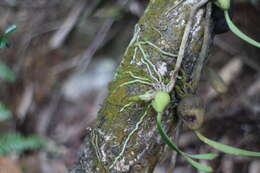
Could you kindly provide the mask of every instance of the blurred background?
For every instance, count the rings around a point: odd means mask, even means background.
[[[14,24],[17,26],[17,30],[8,37],[12,45],[8,48],[0,49],[0,61],[12,70],[16,79],[11,81],[0,79],[0,102],[10,117],[0,121],[0,133],[4,136],[11,131],[21,135],[25,138],[34,135],[42,136],[46,140],[45,148],[32,150],[33,147],[15,152],[0,152],[0,173],[67,173],[77,159],[77,151],[85,136],[87,127],[94,126],[97,113],[103,100],[107,93],[106,85],[113,78],[113,74],[131,38],[135,24],[141,16],[149,1],[144,0],[20,0],[0,0],[0,33],[4,32],[7,27]],[[205,135],[212,139],[237,147],[260,151],[260,50],[245,43],[231,33],[227,32],[216,36],[207,64],[220,74],[228,87],[226,94],[218,94],[210,87],[205,75],[202,76],[201,82],[198,92],[207,103],[207,120],[202,130]],[[256,40],[260,41],[260,0],[234,0],[233,20],[239,28]],[[228,155],[220,154],[219,158],[209,163],[217,172],[224,173],[260,173],[260,159],[241,157],[235,157]],[[184,128],[180,135],[179,145],[184,151],[194,153],[212,151],[209,147],[198,141],[189,130]],[[193,173],[198,172],[188,164],[182,158],[178,157],[174,173]],[[156,173],[167,172],[162,164],[156,168]],[[0,147],[6,140],[0,138]]]

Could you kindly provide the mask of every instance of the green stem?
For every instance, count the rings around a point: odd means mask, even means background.
[[[228,10],[224,10],[224,13],[226,21],[228,25],[228,26],[233,33],[243,40],[254,46],[258,48],[260,48],[260,43],[256,41],[249,37],[238,29],[231,20],[228,13]]]

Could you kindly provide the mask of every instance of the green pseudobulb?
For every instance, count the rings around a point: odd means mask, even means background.
[[[230,0],[217,0],[216,2],[215,0],[215,5],[216,5],[220,8],[224,10],[228,10],[230,7]]]
[[[166,107],[170,102],[170,97],[168,93],[163,91],[158,91],[160,92],[157,92],[153,101],[152,102],[152,106],[157,113],[162,113]]]

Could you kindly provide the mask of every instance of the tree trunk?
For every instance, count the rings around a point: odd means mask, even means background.
[[[176,0],[151,0],[144,14],[136,26],[134,36],[128,47],[118,68],[113,81],[109,84],[109,93],[103,104],[98,116],[96,124],[96,128],[90,130],[80,151],[80,156],[79,161],[70,173],[94,173],[101,172],[118,173],[122,172],[145,173],[152,173],[163,152],[165,145],[161,139],[156,127],[156,113],[151,107],[149,102],[132,102],[132,96],[141,95],[154,87],[138,80],[134,76],[150,79],[156,78],[161,75],[165,84],[170,81],[170,72],[174,70],[177,57],[172,56],[172,54],[178,54],[183,38],[185,27],[189,21],[192,9],[202,0],[184,0],[183,2]],[[184,48],[184,56],[174,89],[170,94],[171,98],[171,102],[164,114],[163,119],[163,125],[168,133],[175,131],[178,120],[176,113],[176,107],[181,98],[190,94],[195,94],[201,71],[208,53],[209,46],[212,40],[211,25],[211,3],[207,3],[201,9],[197,11],[191,26],[191,30],[188,37],[187,44]],[[142,47],[136,46],[138,41],[143,42]],[[145,53],[147,60],[141,60]],[[159,48],[155,47],[144,41],[148,41]],[[155,71],[159,72],[159,76]]]

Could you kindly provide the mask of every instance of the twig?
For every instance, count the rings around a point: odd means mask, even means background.
[[[79,18],[79,17],[83,11],[84,7],[85,9],[86,2],[85,0],[81,0],[73,7],[69,15],[65,21],[62,25],[59,30],[56,31],[56,32],[50,40],[49,45],[51,49],[55,49],[60,47],[64,42],[66,39],[68,35],[72,30],[76,24]]]
[[[35,86],[31,83],[27,86],[26,86],[25,90],[22,96],[22,98],[20,102],[20,104],[17,109],[17,116],[22,123],[26,117],[27,112],[28,112],[31,105],[33,101],[34,87]]]
[[[95,39],[83,54],[77,65],[78,65],[77,69],[81,71],[84,71],[87,67],[93,56],[103,43],[106,37],[114,22],[114,19],[112,18],[108,18],[104,23],[101,28],[96,35],[97,35]]]
[[[113,19],[107,19],[96,35],[98,35],[97,36],[86,50],[78,55],[69,60],[57,65],[53,67],[51,71],[53,75],[56,75],[67,70],[77,67],[78,70],[83,71],[86,69],[93,56],[96,52],[101,46],[104,42],[104,40],[112,25],[114,21]]]
[[[36,130],[37,134],[39,134],[45,136],[47,132],[48,128],[50,125],[51,120],[53,116],[53,115],[57,109],[58,106],[62,95],[59,92],[53,95],[52,94],[51,102],[40,112],[38,117],[39,117],[36,127],[37,127]]]

